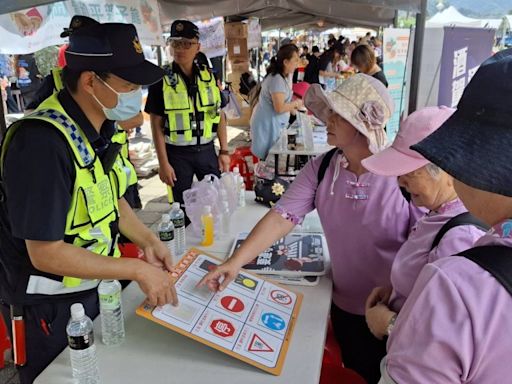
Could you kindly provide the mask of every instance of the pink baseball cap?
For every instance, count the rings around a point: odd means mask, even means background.
[[[362,161],[363,166],[372,173],[385,176],[400,176],[418,169],[426,165],[430,162],[417,152],[410,149],[412,145],[416,144],[438,129],[456,110],[445,106],[434,107],[425,107],[411,114],[407,118],[402,124],[394,141],[391,146],[382,151],[363,160]]]

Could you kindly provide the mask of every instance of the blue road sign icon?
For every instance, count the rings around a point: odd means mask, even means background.
[[[276,314],[272,313],[263,313],[261,317],[261,319],[264,325],[268,328],[272,330],[279,331],[283,330],[285,328],[286,324],[282,317]]]

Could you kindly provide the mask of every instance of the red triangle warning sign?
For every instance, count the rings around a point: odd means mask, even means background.
[[[257,335],[253,334],[252,340],[249,344],[249,346],[248,350],[252,352],[273,352],[274,350]]]

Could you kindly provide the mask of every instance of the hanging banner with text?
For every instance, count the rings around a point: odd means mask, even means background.
[[[407,58],[409,47],[410,33],[410,29],[385,28],[383,40],[383,54],[384,72],[388,82],[388,89],[394,101],[395,110],[386,127],[389,141],[392,142],[398,131],[402,114],[405,107],[404,98],[405,98],[406,78],[405,79]]]
[[[218,17],[203,21],[195,22],[199,29],[200,35],[201,51],[209,58],[227,55],[226,54],[224,23],[223,17]]]
[[[438,105],[445,105],[451,107],[456,107],[461,97],[465,87],[469,82],[478,69],[481,63],[491,56],[495,33],[495,30],[472,28],[450,27],[444,27],[444,38],[442,55],[441,60]]]
[[[251,18],[248,23],[248,49],[258,48],[262,46],[262,36],[261,25],[259,21],[259,19],[253,18]]]
[[[143,0],[135,2],[131,0],[68,0],[43,6],[39,6],[21,11],[0,15],[0,33],[2,40],[0,47],[0,54],[20,54],[31,53],[46,47],[66,43],[65,39],[60,38],[60,34],[64,28],[68,27],[73,15],[81,15],[88,16],[100,22],[119,22],[135,24],[141,41],[145,45],[162,45],[163,42],[157,0]]]

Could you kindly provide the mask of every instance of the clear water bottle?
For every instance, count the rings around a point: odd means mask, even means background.
[[[246,195],[245,197],[246,188],[243,177],[241,175],[239,176],[238,177],[238,207],[245,207],[246,203]]]
[[[174,226],[172,222],[169,214],[163,214],[161,221],[158,227],[159,238],[168,248],[174,261],[176,261],[176,246]]]
[[[86,316],[84,308],[81,303],[76,303],[71,306],[71,317],[66,329],[68,341],[70,349],[71,364],[74,378],[78,384],[96,384],[100,383],[99,371],[97,362],[96,347],[94,344],[93,324],[90,318]]]
[[[231,218],[231,213],[229,209],[229,206],[227,201],[222,201],[222,205],[220,217],[220,231],[223,238],[227,238],[224,236],[229,236],[230,232]]]
[[[184,212],[180,207],[180,202],[174,202],[171,207],[170,216],[172,223],[173,221],[175,239],[176,257],[181,256],[185,252],[186,248],[186,243],[185,220],[185,216]]]
[[[106,345],[118,345],[124,340],[125,336],[124,321],[121,298],[121,293],[122,287],[118,280],[102,280],[98,287],[98,293],[99,297],[102,332],[102,342]]]

